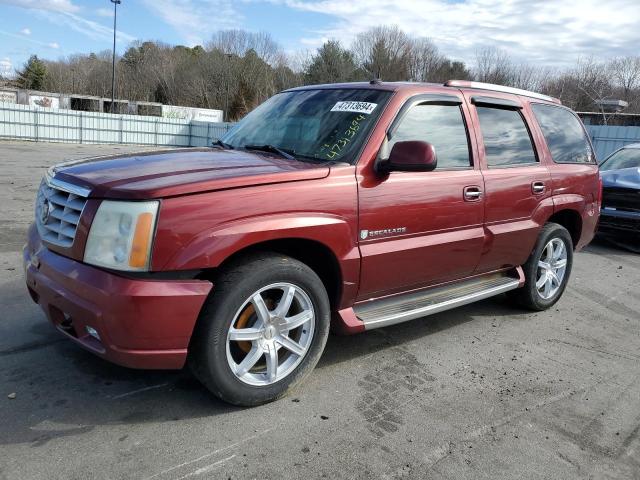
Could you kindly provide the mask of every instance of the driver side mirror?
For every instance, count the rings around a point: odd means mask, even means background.
[[[437,157],[435,148],[432,144],[422,141],[402,141],[394,144],[387,161],[380,163],[377,167],[377,171],[385,173],[394,171],[417,172],[424,172],[433,171],[437,165]]]

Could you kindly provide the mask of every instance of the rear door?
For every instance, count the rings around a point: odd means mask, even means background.
[[[429,172],[392,172],[384,176],[371,171],[363,172],[359,179],[359,197],[360,247],[362,258],[361,284],[358,296],[360,300],[462,278],[471,274],[478,263],[483,241],[484,200],[482,195],[483,181],[479,166],[473,162],[475,149],[467,129],[468,111],[460,94],[446,95],[419,95],[407,101],[388,130],[384,157],[398,141],[418,140],[429,142],[435,146],[438,162],[436,170]]]
[[[518,97],[489,92],[481,95],[465,93],[477,126],[478,138],[478,147],[485,188],[485,243],[476,274],[521,265],[526,261],[535,244],[540,227],[541,209],[547,209],[550,216],[553,209],[551,198],[551,178],[548,168],[541,162],[527,121],[531,114]]]

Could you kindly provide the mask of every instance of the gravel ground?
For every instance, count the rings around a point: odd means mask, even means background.
[[[639,479],[640,471],[640,256],[597,242],[576,256],[571,282],[562,300],[549,311],[534,314],[509,307],[501,297],[400,325],[351,337],[331,337],[321,362],[308,381],[287,399],[254,409],[233,408],[216,400],[185,372],[133,371],[106,363],[60,337],[29,298],[23,283],[19,252],[32,214],[35,191],[46,167],[65,158],[138,149],[134,147],[0,142],[0,389],[0,479],[106,478],[173,479],[227,478],[288,479],[304,478],[535,479]]]

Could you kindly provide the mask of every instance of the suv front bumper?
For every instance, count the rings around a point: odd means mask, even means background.
[[[201,308],[212,287],[211,282],[200,280],[144,280],[128,278],[61,256],[47,249],[42,243],[33,224],[28,232],[28,242],[23,251],[23,257],[26,283],[32,299],[41,306],[51,323],[61,332],[84,348],[114,363],[133,368],[156,369],[179,369],[185,365],[188,344]]]

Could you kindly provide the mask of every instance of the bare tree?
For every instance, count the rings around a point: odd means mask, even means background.
[[[410,75],[411,43],[410,37],[396,26],[378,26],[370,29],[358,35],[352,45],[351,49],[359,66],[371,75],[389,81],[408,80]]]
[[[410,80],[422,82],[432,81],[435,74],[442,65],[444,58],[439,52],[438,49],[431,39],[423,37],[410,40],[410,47],[408,71]]]
[[[477,81],[496,84],[507,85],[512,84],[514,67],[510,58],[504,51],[494,47],[487,47],[477,50],[475,58],[475,65],[473,69],[474,76]]]
[[[305,83],[336,82],[366,80],[379,75],[384,81],[405,80],[443,82],[449,79],[471,79],[542,92],[560,98],[564,104],[578,111],[595,111],[598,100],[613,97],[629,101],[628,112],[640,112],[640,56],[616,58],[611,60],[590,58],[580,60],[573,66],[555,68],[516,62],[499,48],[478,49],[472,71],[462,62],[452,60],[441,53],[434,42],[427,38],[410,36],[395,26],[377,26],[358,35],[349,49],[336,42],[328,42],[314,52],[298,52],[290,56],[266,33],[253,33],[240,30],[229,30],[217,32],[206,46],[186,47],[147,41],[133,43],[118,60],[116,97],[134,100],[145,100],[177,105],[223,109],[228,106],[233,119],[238,118],[276,92]],[[55,61],[43,60],[47,71],[42,88],[49,91],[105,96],[110,96],[111,51],[74,55]]]
[[[608,69],[611,73],[612,79],[615,84],[622,89],[622,99],[629,102],[632,92],[640,87],[640,57],[636,56],[634,57],[621,57],[615,58],[608,64]]]
[[[208,50],[217,49],[227,54],[232,54],[239,57],[244,56],[249,50],[253,50],[259,58],[272,65],[276,63],[282,52],[281,48],[268,32],[259,32],[255,33],[237,29],[219,31],[213,35],[211,40],[206,46]]]

